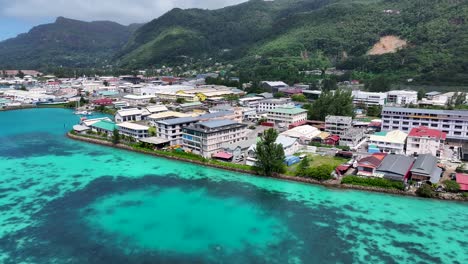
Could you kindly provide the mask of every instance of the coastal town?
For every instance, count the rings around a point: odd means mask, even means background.
[[[386,92],[367,92],[359,81],[340,83],[338,90],[350,92],[353,108],[352,115],[346,116],[327,114],[323,120],[311,119],[309,106],[326,94],[335,94],[340,92],[315,90],[304,84],[289,85],[281,81],[263,81],[258,84],[262,93],[249,93],[249,83],[236,87],[207,83],[208,78],[222,78],[218,72],[197,75],[191,78],[169,76],[147,77],[143,74],[135,75],[99,77],[61,78],[26,70],[6,72],[7,77],[0,79],[0,109],[6,110],[36,107],[71,107],[80,118],[80,122],[73,127],[71,134],[76,137],[114,142],[172,157],[177,157],[197,161],[210,161],[220,167],[249,171],[259,164],[256,149],[268,131],[275,130],[275,144],[282,146],[284,154],[282,171],[272,171],[285,177],[311,179],[319,182],[394,190],[403,193],[416,194],[426,197],[465,197],[468,190],[468,168],[465,164],[468,160],[468,111],[461,108],[451,110],[446,107],[456,100],[458,105],[467,106],[467,94],[462,92],[425,92],[406,90],[393,90]],[[92,117],[93,113],[103,113],[103,117]],[[229,81],[239,81],[234,77],[230,77]]]

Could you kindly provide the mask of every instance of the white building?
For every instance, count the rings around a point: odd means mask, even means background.
[[[332,116],[330,115],[325,118],[325,131],[333,135],[339,135],[343,134],[344,131],[350,129],[352,126],[352,118],[348,116]]]
[[[282,135],[279,135],[276,140],[275,143],[277,144],[281,144],[283,148],[285,156],[291,156],[298,152],[301,147],[299,143],[298,139]],[[256,160],[257,162],[256,155],[256,144],[252,144],[248,150],[247,153],[246,165],[253,166],[255,166]]]
[[[313,139],[319,136],[322,132],[318,129],[315,127],[308,125],[304,125],[302,126],[298,126],[288,130],[280,134],[281,135],[289,137],[298,139],[300,143],[304,144],[308,144],[313,141]]]
[[[308,120],[307,119],[307,110],[299,108],[297,108],[293,106],[287,106],[283,107],[279,107],[275,109],[269,110],[268,110],[267,114],[267,118],[268,122],[271,122],[281,126],[286,126]]]
[[[395,154],[405,154],[405,151],[404,151],[408,134],[399,130],[396,130],[388,132],[378,132],[370,136],[369,141],[369,145],[373,145],[378,148],[381,152]]]
[[[387,97],[387,93],[368,92],[364,91],[356,90],[358,91],[352,91],[353,101],[355,105],[363,104],[367,106],[376,105],[385,105]]]
[[[141,121],[142,119],[143,111],[137,108],[131,108],[129,109],[124,109],[117,111],[116,115],[115,116],[115,121],[116,123],[120,123],[130,121]]]
[[[253,108],[257,109],[260,102],[261,101],[265,99],[262,97],[244,97],[246,98],[241,98],[239,99],[239,103],[241,106]]]
[[[259,101],[258,108],[257,107],[258,112],[264,112],[275,109],[281,107],[283,107],[294,106],[294,105],[288,97],[288,99],[284,98],[280,98],[282,99],[270,99]]]
[[[183,128],[183,147],[189,149],[194,153],[199,154],[205,157],[209,157],[223,150],[223,146],[227,143],[233,143],[247,140],[247,131],[246,129],[247,125],[230,120],[214,120],[216,121],[200,122]]]
[[[360,144],[366,137],[365,133],[365,129],[361,128],[356,128],[352,127],[344,131],[340,137],[339,146],[346,146],[352,148],[354,148]]]
[[[129,122],[125,122],[123,123],[117,124],[117,130],[118,128],[120,134],[123,135],[129,136],[137,139],[141,138],[145,138],[149,136],[149,127],[147,126]]]
[[[127,95],[123,97],[123,101],[124,101],[128,102],[130,106],[146,105],[149,104],[152,99],[154,100],[156,97],[152,95]]]
[[[382,111],[382,130],[385,131],[393,130],[397,129],[408,132],[414,127],[423,126],[439,130],[447,134],[447,140],[456,141],[468,141],[468,110],[442,110],[422,109],[412,108],[390,107],[384,107]]]
[[[396,90],[387,92],[387,103],[395,104],[396,105],[400,105],[417,104],[418,100],[418,93],[415,91]]]
[[[184,117],[178,118],[156,121],[155,123],[156,133],[158,137],[170,140],[170,145],[181,145],[182,143],[183,128],[184,128],[190,125],[198,122],[198,119],[193,117]]]
[[[407,139],[406,150],[406,154],[415,156],[423,154],[430,154],[439,158],[444,148],[443,146],[445,142],[447,134],[437,129],[432,129],[425,127],[418,127],[412,129],[409,134]]]

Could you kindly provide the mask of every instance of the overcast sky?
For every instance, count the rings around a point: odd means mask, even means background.
[[[35,25],[52,22],[59,16],[87,21],[100,20],[109,20],[125,24],[147,22],[163,14],[171,9],[176,7],[185,8],[199,8],[214,9],[247,1],[245,0],[0,0],[0,40],[16,36],[17,34],[26,32]]]

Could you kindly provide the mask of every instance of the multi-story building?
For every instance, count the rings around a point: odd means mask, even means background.
[[[131,108],[129,109],[123,109],[116,112],[115,119],[116,123],[119,123],[131,121],[141,121],[142,119],[143,111],[137,108]]]
[[[205,157],[210,157],[218,152],[223,150],[223,145],[226,143],[233,143],[247,140],[247,133],[246,129],[247,125],[230,120],[216,120],[214,121],[202,122],[190,125],[183,128],[183,147],[189,149],[193,152],[201,155]]]
[[[342,135],[344,131],[350,129],[352,126],[352,118],[347,116],[331,116],[331,115],[326,117],[325,122],[325,131],[331,134],[336,135]]]
[[[369,141],[369,148],[376,148],[380,150],[380,152],[395,154],[405,154],[405,145],[407,137],[407,134],[399,130],[396,130],[388,132],[384,131],[375,133],[375,134],[370,136]]]
[[[452,141],[457,142],[464,141],[468,141],[468,111],[464,110],[438,110],[413,108],[391,107],[384,107],[382,111],[382,131],[396,130],[397,129],[408,132],[414,127],[424,126],[433,129],[441,130],[443,132],[447,134],[447,141]]]
[[[264,98],[259,96],[255,97],[247,97],[241,98],[238,100],[240,105],[245,107],[249,107],[257,109],[260,102],[260,101],[264,100]]]
[[[352,92],[353,99],[353,103],[356,105],[363,105],[367,106],[376,105],[385,105],[387,97],[387,93],[368,92],[357,90]]]
[[[170,140],[170,145],[182,145],[182,140],[183,128],[195,123],[198,122],[198,119],[193,117],[181,117],[183,118],[178,118],[163,120],[155,121],[156,133],[158,137]]]
[[[399,105],[417,104],[418,100],[418,96],[416,91],[395,90],[387,92],[387,103],[389,103]]]
[[[366,137],[364,128],[349,128],[342,133],[340,137],[339,145],[342,146],[347,146],[351,148],[353,148],[360,144]]]
[[[278,125],[283,125],[288,126],[302,121],[306,121],[307,119],[307,110],[299,108],[297,108],[293,106],[286,106],[282,107],[279,107],[275,109],[268,110],[267,115],[267,120]]]
[[[275,109],[279,107],[290,106],[294,106],[294,105],[289,98],[281,98],[279,99],[270,99],[259,101],[258,108],[257,107],[258,112],[264,112]]]
[[[427,127],[419,127],[411,129],[407,139],[406,150],[406,154],[415,156],[423,154],[430,154],[436,157],[440,157],[443,150],[443,146],[446,139],[446,133],[436,129],[431,129]]]
[[[129,122],[124,122],[116,125],[118,130],[121,135],[124,135],[132,137],[137,139],[141,138],[145,138],[149,136],[149,127],[147,126]]]

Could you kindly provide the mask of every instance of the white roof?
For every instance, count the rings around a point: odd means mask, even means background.
[[[106,121],[113,121],[109,118],[108,117],[104,117],[100,118],[88,119],[81,121],[81,122],[83,125],[88,126],[88,127],[93,125],[98,122],[105,120]]]
[[[118,127],[120,127],[135,130],[148,130],[149,128],[150,127],[134,123],[129,122],[125,122],[123,123],[117,124]]]
[[[124,109],[117,111],[117,115],[124,116],[140,115],[144,112],[142,110],[135,108],[131,108],[129,109]]]
[[[260,100],[264,100],[264,98],[262,97],[247,97],[243,98],[240,98],[239,101],[253,101]]]
[[[168,108],[164,105],[154,105],[150,106],[146,107],[146,108],[150,113],[163,112],[168,110]]]
[[[308,125],[302,125],[304,126],[299,126],[281,133],[281,135],[295,138],[299,138],[312,139],[320,135],[321,131],[320,131],[315,127]]]
[[[382,135],[383,133],[371,135],[370,137],[370,141],[389,143],[404,144],[408,134],[402,131],[398,130],[394,130],[387,133],[385,134],[387,135]]]
[[[128,95],[124,96],[125,99],[136,100],[145,100],[153,98],[155,98],[155,96],[151,95]]]
[[[276,86],[288,86],[287,84],[281,81],[264,81],[261,83],[265,83],[268,84],[268,85],[273,87]]]
[[[150,115],[148,118],[151,119],[157,119],[157,120],[166,118],[171,117],[187,117],[192,116],[192,115],[179,112],[171,111],[164,111],[166,112],[162,112]]]

